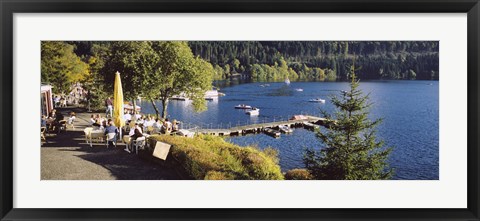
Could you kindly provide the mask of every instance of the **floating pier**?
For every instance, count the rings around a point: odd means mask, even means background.
[[[312,125],[316,126],[321,125],[327,125],[327,119],[319,117],[311,116],[305,116],[306,119],[300,119],[281,121],[263,123],[247,125],[223,129],[200,129],[192,130],[198,134],[201,134],[217,136],[239,136],[249,134],[262,133],[265,129],[269,128],[274,129],[272,128],[277,128],[281,125],[285,125],[292,128],[305,127],[312,127]]]

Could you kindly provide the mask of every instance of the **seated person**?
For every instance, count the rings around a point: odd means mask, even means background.
[[[179,129],[179,124],[178,123],[174,118],[172,126],[172,131],[178,131]]]
[[[143,132],[143,131],[141,127],[136,123],[132,121],[131,125],[130,123],[130,128],[129,135],[132,136],[134,135],[136,129],[138,129],[142,134]]]
[[[125,121],[129,121],[132,120],[132,117],[129,111],[127,110],[125,110],[124,115],[124,119]]]
[[[130,135],[130,139],[126,141],[128,142],[126,146],[126,148],[125,150],[130,153],[132,150],[130,149],[131,147],[132,142],[138,138],[143,136],[141,129],[137,127],[133,127],[132,130],[133,128],[133,134]]]
[[[143,125],[144,131],[148,129],[149,127],[153,127],[153,126],[155,122],[152,118],[152,116],[151,118],[150,116],[146,118]]]
[[[97,114],[95,119],[95,123],[91,125],[96,126],[101,128],[105,128],[106,122],[104,118],[102,118],[100,114]]]
[[[142,116],[140,115],[138,111],[136,111],[134,116],[135,116],[136,121],[137,120],[141,119]]]
[[[135,121],[139,124],[144,124],[145,122],[143,118],[141,117],[139,118]]]
[[[94,126],[100,127],[99,126],[101,125],[96,124],[96,119],[95,115],[92,114],[90,120],[91,125]]]
[[[49,114],[48,118],[56,119],[57,115],[56,117],[56,110],[54,109],[53,108]]]
[[[104,134],[106,135],[111,133],[115,133],[115,139],[114,137],[115,141],[118,136],[119,132],[119,131],[117,127],[115,127],[113,121],[110,119],[108,119],[108,125],[105,129],[105,130]],[[110,140],[108,143],[108,146],[110,146]]]
[[[165,133],[170,133],[172,130],[172,123],[168,120],[170,119],[166,118],[164,123],[162,129],[164,132]]]
[[[141,130],[138,129],[140,128],[135,128],[134,133],[131,137],[131,141],[135,140],[140,137],[143,137],[143,134]]]
[[[70,115],[70,116],[67,122],[69,123],[67,124],[73,124],[74,120],[75,122],[76,116],[75,112],[71,112]]]
[[[160,131],[162,127],[162,123],[160,119],[158,117],[155,122],[154,122],[152,126],[159,131]]]

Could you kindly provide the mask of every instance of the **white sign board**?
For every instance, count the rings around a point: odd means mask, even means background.
[[[155,157],[160,158],[158,159],[166,160],[168,154],[170,149],[171,145],[161,142],[159,142],[157,141],[152,155]]]

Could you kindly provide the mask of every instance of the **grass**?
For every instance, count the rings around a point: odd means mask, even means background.
[[[176,136],[162,135],[151,136],[156,140],[173,145],[171,151],[171,155],[181,166],[184,173],[188,174],[191,178],[199,180],[280,180],[284,179],[278,161],[276,150],[268,148],[262,151],[254,147],[241,147],[228,142],[219,137],[205,135],[188,138]]]

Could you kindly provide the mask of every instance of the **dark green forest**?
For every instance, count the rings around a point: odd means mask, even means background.
[[[188,43],[194,55],[198,56],[209,62],[214,66],[215,72],[214,78],[217,80],[240,76],[255,81],[282,81],[287,77],[293,81],[348,81],[349,68],[355,59],[355,64],[359,69],[357,76],[363,80],[383,79],[414,80],[439,80],[439,41],[192,41]],[[76,45],[75,53],[81,57],[92,55],[92,49],[96,45],[108,46],[110,42],[95,42],[77,41],[68,43]]]

